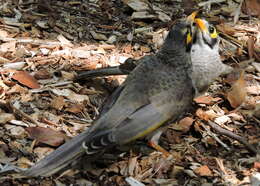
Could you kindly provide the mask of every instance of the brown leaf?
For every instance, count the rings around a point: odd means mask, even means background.
[[[37,79],[47,79],[51,78],[50,74],[46,69],[42,69],[38,71],[34,74],[34,77]]]
[[[243,3],[242,10],[245,14],[255,16],[260,16],[260,4],[259,0],[245,0]]]
[[[189,131],[191,126],[193,123],[194,119],[190,117],[186,117],[182,119],[181,119],[178,124],[176,124],[171,127],[172,129],[184,132],[184,133]]]
[[[253,168],[254,167],[256,169],[260,170],[260,162],[254,162]]]
[[[64,142],[66,138],[65,134],[62,133],[58,131],[56,131],[50,128],[36,127],[29,127],[25,129],[33,139],[35,139],[40,142],[46,144],[50,145],[55,147],[60,145]]]
[[[12,78],[16,80],[20,83],[30,88],[35,89],[40,88],[40,86],[35,78],[28,73],[29,72],[23,71],[16,71],[12,77]]]
[[[64,107],[66,103],[65,104],[64,97],[63,96],[60,96],[56,97],[52,100],[51,105],[52,107],[58,110],[60,110]]]
[[[82,104],[74,104],[72,105],[68,108],[66,108],[66,111],[73,113],[76,113],[74,114],[82,112],[83,108],[84,110],[84,105]]]
[[[214,98],[210,96],[201,96],[196,98],[195,97],[194,101],[199,104],[202,104],[211,105],[221,100],[222,99],[218,97]]]
[[[247,93],[246,90],[246,83],[244,79],[244,71],[242,71],[238,80],[232,85],[231,89],[227,94],[227,98],[230,104],[233,108],[237,108],[239,106],[245,101]]]
[[[207,121],[211,120],[217,117],[218,116],[215,112],[214,114],[214,111],[211,110],[207,111],[203,111],[200,107],[198,110],[197,108],[196,115],[197,116],[201,119]]]
[[[201,176],[212,176],[212,172],[208,167],[207,165],[204,165],[194,170],[195,173]]]

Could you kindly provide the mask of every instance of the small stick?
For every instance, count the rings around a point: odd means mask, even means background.
[[[203,127],[211,137],[212,137],[221,145],[227,150],[230,151],[231,149],[223,142],[215,135],[217,134],[214,134],[214,133],[209,130],[211,129],[209,129],[202,123],[201,122],[201,126],[203,126]]]
[[[215,130],[220,134],[231,138],[236,140],[245,145],[247,149],[251,152],[254,152],[252,153],[257,154],[257,151],[254,146],[248,143],[246,139],[232,132],[221,127],[217,124],[211,121],[208,121],[208,124]]]

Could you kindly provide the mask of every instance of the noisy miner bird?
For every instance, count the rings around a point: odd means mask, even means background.
[[[222,63],[219,53],[219,43],[220,39],[214,26],[208,23],[206,20],[197,18],[194,23],[197,24],[197,28],[193,33],[193,39],[191,47],[192,74],[192,79],[195,84],[196,90],[196,97],[204,93],[208,88],[211,83],[218,77],[222,75],[225,75],[231,72],[233,68],[229,66]],[[146,61],[150,61],[150,56],[146,56],[139,60],[135,60],[131,58],[127,59],[124,63],[118,66],[103,68],[98,69],[79,73],[75,80],[85,79],[103,76],[114,75],[126,75],[130,73],[134,68],[142,62]]]
[[[102,152],[109,148],[126,144],[132,141],[143,137],[160,127],[169,120],[176,120],[191,107],[194,91],[191,75],[192,68],[190,56],[190,51],[192,40],[191,25],[182,19],[174,25],[170,31],[160,51],[156,54],[149,57],[149,61],[145,60],[140,63],[128,76],[125,81],[112,95],[110,99],[108,111],[101,115],[99,119],[95,121],[89,129],[75,137],[41,160],[32,167],[21,173],[29,177],[42,176],[49,176],[70,165],[76,160],[85,154],[86,158],[95,156],[95,154]]]

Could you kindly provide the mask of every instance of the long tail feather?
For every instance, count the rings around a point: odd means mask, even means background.
[[[88,137],[87,131],[86,131],[75,137],[60,147],[49,155],[45,157],[45,158],[41,160],[32,167],[27,170],[23,171],[22,174],[29,177],[42,176],[46,177],[56,173],[65,167],[66,167],[75,160],[81,156],[84,152],[84,148],[82,147],[82,143],[88,140],[89,136]]]

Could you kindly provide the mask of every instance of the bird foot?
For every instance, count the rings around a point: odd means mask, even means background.
[[[154,142],[153,141],[149,141],[148,144],[149,146],[155,149],[160,152],[162,152],[162,153],[165,157],[169,157],[170,155],[170,153],[162,147]]]

